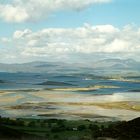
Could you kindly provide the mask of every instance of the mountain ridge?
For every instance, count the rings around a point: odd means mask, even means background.
[[[78,71],[83,70],[85,71],[89,69],[92,71],[93,70],[111,70],[109,71],[116,70],[133,70],[140,71],[140,62],[136,61],[132,59],[124,59],[126,60],[120,59],[104,59],[102,60],[98,60],[91,63],[87,63],[81,62],[77,63],[63,62],[54,62],[36,61],[24,63],[12,64],[0,63],[0,72],[31,72],[35,73],[44,72],[55,72],[62,71],[60,72],[67,71]]]

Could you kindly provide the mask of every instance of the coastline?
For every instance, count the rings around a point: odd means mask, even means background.
[[[61,117],[65,119],[78,119],[103,120],[112,120],[110,121],[117,120],[130,120],[140,116],[140,105],[139,98],[140,94],[138,92],[136,93],[116,93],[108,95],[83,94],[71,92],[54,91],[38,90],[26,90],[0,91],[1,92],[0,105],[1,103],[0,112],[6,117],[19,117],[40,118],[61,118]],[[4,101],[8,100],[8,104]]]

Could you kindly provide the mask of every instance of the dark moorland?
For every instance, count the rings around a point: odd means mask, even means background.
[[[0,118],[0,140],[33,140],[84,140],[107,140],[111,139],[120,140],[139,140],[140,138],[140,118],[137,118],[133,120],[126,122],[127,121],[111,122],[94,122],[87,120],[79,120],[75,121],[71,120],[67,120],[47,119],[49,120],[43,119],[24,119],[20,118],[16,119],[4,118]]]

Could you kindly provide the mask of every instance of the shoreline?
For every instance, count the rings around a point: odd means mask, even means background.
[[[6,91],[0,94],[1,97],[0,100],[1,105],[0,110],[0,115],[2,114],[1,113],[6,116],[20,117],[24,116],[25,117],[29,117],[33,118],[37,116],[41,117],[42,116],[55,117],[60,116],[59,118],[63,117],[66,118],[76,118],[89,119],[96,118],[96,116],[100,116],[101,119],[108,118],[112,121],[114,117],[115,118],[119,120],[130,120],[132,119],[140,116],[140,103],[139,99],[140,95],[137,91],[137,93],[117,93],[106,95],[83,94],[70,92],[61,92],[41,90],[34,90],[28,89],[28,91],[26,90]],[[7,100],[10,103],[5,102],[3,102]]]

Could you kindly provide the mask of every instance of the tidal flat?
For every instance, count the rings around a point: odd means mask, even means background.
[[[104,94],[106,95],[100,94],[101,95],[87,94],[77,93],[69,91],[65,92],[66,91],[61,91],[39,90],[31,90],[28,89],[24,90],[10,90],[0,91],[1,95],[0,96],[0,112],[1,116],[6,117],[11,117],[16,118],[20,117],[27,118],[46,118],[67,119],[72,120],[85,119],[101,121],[109,121],[126,120],[130,120],[136,118],[140,116],[140,94],[139,92],[135,92],[131,93],[130,92],[124,93]]]

